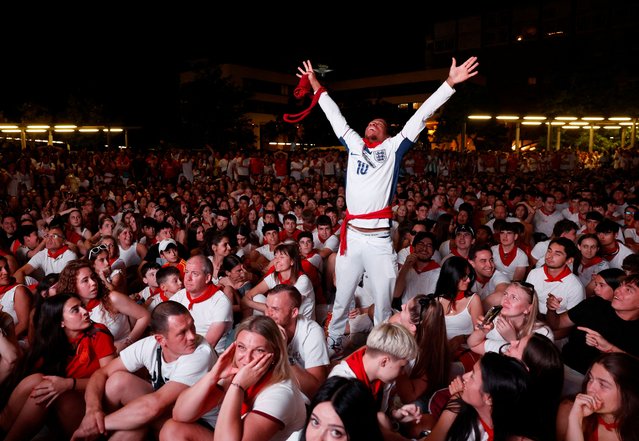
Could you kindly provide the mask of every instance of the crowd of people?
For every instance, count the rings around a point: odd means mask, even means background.
[[[307,79],[345,151],[269,153],[165,152],[131,156],[129,151],[93,153],[52,150],[4,151],[0,243],[0,433],[5,440],[50,439],[117,439],[316,440],[325,439],[376,440],[636,440],[639,409],[639,179],[625,154],[613,163],[585,167],[569,153],[548,156],[547,166],[529,169],[530,161],[514,154],[502,164],[485,153],[469,155],[412,150],[426,119],[453,94],[455,86],[476,74],[476,58],[457,65],[454,59],[447,80],[396,135],[381,118],[371,121],[362,137],[350,127],[306,61],[297,76]]]

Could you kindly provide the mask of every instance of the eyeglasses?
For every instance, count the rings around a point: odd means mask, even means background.
[[[45,234],[44,237],[46,239],[51,238],[58,239],[62,239],[63,237],[62,235],[55,233],[51,233],[53,234]]]
[[[107,251],[108,249],[107,245],[103,244],[97,246],[92,248],[89,252],[88,257],[89,260],[91,260],[95,257],[101,252],[103,251]]]
[[[528,290],[531,297],[535,295],[536,291],[535,290],[535,286],[532,284],[528,282],[522,281],[518,281],[516,282],[512,282],[512,283],[521,287],[525,289],[526,290]]]
[[[419,243],[415,244],[415,248],[433,248],[433,244],[432,243],[428,243],[418,242]]]
[[[636,213],[633,211],[625,211],[624,213],[627,215],[632,215]]]

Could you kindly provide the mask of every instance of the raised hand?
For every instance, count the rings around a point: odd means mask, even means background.
[[[612,352],[614,348],[612,344],[605,339],[601,334],[589,328],[585,327],[577,327],[577,329],[585,332],[585,342],[590,346],[594,347],[599,350],[603,352]]]
[[[461,65],[457,66],[455,58],[452,58],[452,61],[447,81],[451,87],[464,81],[474,76],[478,73],[475,69],[478,66],[477,57],[471,57]]]
[[[303,67],[298,67],[299,73],[296,74],[297,78],[301,78],[306,75],[314,91],[316,91],[322,87],[317,78],[314,71],[310,60],[305,60],[307,61],[303,61]]]

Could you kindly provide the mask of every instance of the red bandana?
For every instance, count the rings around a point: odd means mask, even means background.
[[[188,310],[191,310],[194,304],[200,303],[205,301],[211,298],[218,292],[218,288],[214,284],[210,284],[208,288],[204,291],[205,292],[196,298],[192,298],[190,293],[186,290],[186,296],[189,302],[188,306]]]
[[[153,296],[159,295],[163,303],[169,300],[164,291],[159,287],[157,288],[150,288],[150,297],[155,297]]]
[[[47,250],[48,256],[51,258],[55,259],[61,255],[70,248],[67,247],[69,246],[64,245],[64,246],[57,250],[58,251],[52,252],[51,250]]]
[[[603,418],[599,415],[597,416],[598,424],[603,425],[606,430],[609,431],[613,431],[617,429],[619,425],[620,424],[616,421],[612,423],[609,423],[605,422]]]
[[[466,296],[466,291],[459,291],[456,296],[455,298],[455,302],[463,300]]]
[[[467,260],[467,257],[466,257],[462,255],[458,252],[456,247],[451,247],[450,252],[454,255],[463,258]]]
[[[0,296],[4,295],[7,292],[14,288],[17,284],[13,278],[11,278],[10,281],[9,285],[1,286],[0,287]]]
[[[615,244],[615,248],[613,251],[609,252],[603,252],[603,249],[602,252],[602,257],[608,261],[612,261],[617,254],[619,253],[620,249],[619,245],[616,241]]]
[[[296,114],[284,114],[283,117],[284,121],[290,123],[295,123],[299,122],[308,116],[313,108],[317,103],[322,93],[327,90],[321,86],[313,96],[310,106],[306,109]],[[294,96],[298,99],[302,99],[306,95],[312,93],[312,89],[307,75],[302,75],[298,84],[298,85],[294,91]]]
[[[241,407],[241,415],[244,415],[252,410],[252,406],[256,398],[264,387],[269,384],[270,380],[272,376],[272,371],[268,371],[257,383],[247,388],[244,394],[244,398]]]
[[[509,252],[508,253],[504,252],[502,245],[500,243],[499,248],[498,246],[500,258],[504,266],[508,267],[514,260],[517,254],[517,247],[513,247],[513,249]]]
[[[562,279],[571,274],[571,272],[570,268],[566,265],[560,274],[559,274],[555,277],[554,277],[548,273],[547,266],[543,265],[544,272],[546,276],[545,282],[562,282]]]
[[[289,285],[293,284],[291,282],[290,276],[289,279],[283,280],[281,274],[279,273],[275,273],[277,280],[279,284]]]
[[[378,141],[371,141],[365,138],[364,137],[363,141],[367,148],[371,149],[376,147],[382,143]]]
[[[553,214],[555,212],[547,212],[544,208],[540,208],[540,210],[544,215],[549,216]]]
[[[346,252],[347,246],[346,235],[347,237],[347,225],[350,220],[357,219],[392,219],[393,215],[391,207],[387,205],[387,207],[377,211],[369,213],[355,215],[346,210],[345,217],[343,221],[341,226],[340,241],[340,255],[342,255]]]
[[[494,429],[488,426],[488,425],[483,419],[479,418],[481,424],[484,430],[488,436],[488,441],[493,441],[494,437]]]
[[[437,262],[430,260],[425,266],[420,269],[419,270],[416,266],[412,269],[414,269],[416,273],[420,274],[440,267],[440,266]]]
[[[118,260],[118,257],[115,257],[108,260],[110,266]]]
[[[100,300],[96,299],[92,299],[86,304],[85,309],[90,313],[91,313],[93,309],[99,305],[100,305]]]
[[[364,383],[371,391],[377,401],[383,389],[383,383],[379,380],[370,381],[364,369],[363,357],[367,346],[364,346],[347,357],[345,361],[356,377],[358,379]]]
[[[595,256],[595,257],[591,259],[588,263],[584,263],[586,262],[582,261],[583,270],[593,266],[598,264],[602,262],[603,260],[603,258],[599,256]]]

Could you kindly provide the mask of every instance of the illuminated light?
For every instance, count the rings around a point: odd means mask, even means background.
[[[583,126],[580,128],[587,129],[599,129],[602,127],[600,126]]]
[[[58,133],[72,133],[76,131],[73,129],[55,129],[55,132]]]
[[[486,120],[491,119],[491,116],[489,115],[472,115],[468,116],[468,119],[475,120]]]
[[[578,119],[577,117],[569,116],[563,116],[559,117],[556,117],[555,120],[560,121],[573,121]]]
[[[510,115],[502,115],[495,117],[499,120],[519,120],[519,118],[518,116]]]
[[[123,129],[119,128],[113,128],[111,129],[103,129],[104,132],[118,133],[123,131]]]
[[[77,127],[77,125],[56,125],[53,127],[57,130],[58,129],[76,129]]]
[[[607,119],[610,121],[629,121],[632,119],[629,117],[611,117]]]
[[[26,132],[29,133],[45,133],[48,131],[44,129],[27,129]]]
[[[550,123],[553,126],[562,126],[566,124],[565,122],[555,121],[554,121]]]
[[[2,129],[1,131],[4,133],[19,133],[22,131],[18,129]]]
[[[618,125],[623,126],[631,126],[634,124],[631,122],[622,122]]]
[[[86,133],[94,133],[99,131],[99,129],[95,128],[83,128],[79,129],[79,132]]]
[[[0,129],[18,129],[18,126],[16,125],[10,125],[0,124]]]
[[[27,129],[48,129],[51,127],[48,125],[29,125],[28,124]]]
[[[545,121],[544,120],[548,119],[544,116],[524,116],[523,120]]]
[[[583,117],[582,120],[585,121],[601,121],[605,119],[604,117]]]
[[[523,40],[523,36],[520,35],[516,37],[517,42],[518,41],[522,41]]]
[[[540,121],[525,121],[521,123],[523,124],[521,125],[538,126],[542,124],[542,122]]]
[[[584,126],[589,124],[586,122],[580,121],[576,121],[574,122],[570,122],[569,124],[573,126]]]
[[[560,128],[564,129],[578,129],[581,127],[577,126],[565,125]]]
[[[605,126],[602,128],[610,130],[617,129],[621,129],[621,126],[619,125],[608,125],[610,126]]]

